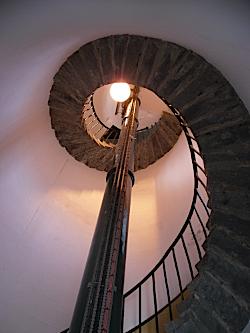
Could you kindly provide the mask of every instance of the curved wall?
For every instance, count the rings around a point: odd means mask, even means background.
[[[197,52],[223,72],[248,107],[250,103],[248,92],[250,78],[246,69],[249,68],[249,7],[247,2],[216,1],[200,3],[193,1],[180,3],[129,1],[125,3],[93,1],[87,4],[80,1],[49,1],[23,2],[2,5],[0,17],[1,45],[1,108],[0,121],[1,162],[0,169],[1,197],[0,217],[1,221],[1,297],[0,320],[3,332],[57,332],[67,327],[69,323],[82,272],[79,260],[84,264],[92,233],[97,213],[105,184],[103,174],[76,162],[59,146],[50,127],[47,103],[53,76],[67,56],[84,43],[108,34],[127,33],[146,35],[176,42]],[[163,172],[165,159],[137,174],[137,183],[133,199],[132,216],[142,224],[140,230],[149,223],[147,206],[140,199],[152,201],[148,195],[149,191],[155,192],[160,186],[167,198],[169,194],[157,178],[153,177],[154,171]],[[159,240],[159,229],[157,225],[152,235],[151,249],[137,247],[137,237],[130,236],[129,258],[134,258],[131,252],[134,244],[139,256],[144,256],[150,249],[150,261],[146,262],[145,272],[166,248],[166,243]],[[159,211],[159,197],[154,197],[151,213],[160,220],[164,214]],[[131,233],[138,234],[139,224],[131,222]],[[141,267],[134,276],[135,282],[144,273]],[[133,283],[129,273],[127,277],[127,288]],[[148,236],[146,232],[140,235],[143,239],[142,246]],[[131,259],[131,271],[138,264]]]

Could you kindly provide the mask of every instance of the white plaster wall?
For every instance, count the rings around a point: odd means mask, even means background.
[[[123,33],[132,33],[158,37],[178,43],[199,53],[216,66],[227,77],[248,107],[250,103],[248,91],[250,78],[249,73],[249,6],[247,1],[138,1],[86,1],[47,1],[24,1],[0,2],[0,103],[1,107],[0,116],[0,232],[1,236],[0,249],[0,317],[1,329],[4,333],[57,332],[66,328],[69,324],[88,249],[105,183],[103,174],[76,162],[60,147],[50,127],[47,103],[53,76],[67,56],[84,43],[108,34]],[[168,189],[171,172],[165,169],[165,158],[148,169],[137,173],[137,184],[134,190],[128,256],[127,287],[140,278],[161,255],[172,236],[165,232],[167,225],[171,223],[171,219],[165,223],[164,213],[173,212],[174,204],[165,205],[172,201]],[[173,188],[183,187],[180,183],[171,182]],[[140,258],[146,255],[148,260],[142,265]],[[164,181],[156,175],[156,171],[164,175]],[[174,166],[177,161],[174,157],[170,161]],[[138,226],[145,227],[142,233]],[[141,236],[140,248],[137,240]]]
[[[191,205],[193,194],[193,174],[189,151],[183,132],[177,143],[171,151],[153,165],[136,173],[136,183],[133,189],[131,207],[131,217],[130,230],[128,244],[128,261],[126,273],[126,280],[125,289],[127,290],[146,275],[161,258],[178,234],[189,211]]]

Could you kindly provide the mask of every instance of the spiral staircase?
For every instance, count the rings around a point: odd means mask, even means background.
[[[119,25],[124,19],[117,13],[119,23],[109,28],[113,8],[109,17],[103,7],[103,18],[93,19],[98,7],[89,15],[92,9],[86,4],[82,15],[72,16],[70,28],[66,33],[69,17],[68,10],[58,12],[58,8],[66,7],[62,0],[61,5],[52,2],[36,6],[34,13],[37,30],[30,29],[30,10],[20,11],[19,22],[15,11],[6,11],[7,5],[3,6],[2,24],[9,27],[3,45],[3,60],[2,73],[7,93],[2,102],[3,111],[18,121],[19,114],[13,113],[16,109],[25,112],[33,101],[33,111],[42,103],[45,110],[48,92],[40,82],[49,81],[57,70],[58,63],[63,63],[63,57],[90,40],[113,33],[136,32],[144,36],[122,35],[108,37],[88,44],[87,55],[83,49],[78,50],[82,58],[76,82],[70,80],[72,73],[65,74],[64,89],[58,109],[58,117],[62,119],[60,109],[71,104],[76,112],[77,121],[69,116],[67,121],[61,123],[61,133],[57,124],[56,134],[61,143],[74,157],[90,166],[94,164],[102,168],[104,162],[109,163],[112,159],[111,149],[94,148],[95,152],[91,155],[92,145],[87,137],[78,139],[83,135],[81,120],[82,108],[85,100],[99,86],[113,82],[122,75],[123,79],[152,90],[177,110],[182,118],[180,126],[186,125],[193,131],[189,133],[197,142],[198,147],[192,146],[202,155],[206,176],[205,186],[209,195],[208,209],[210,216],[197,247],[193,238],[193,247],[198,260],[191,261],[190,282],[185,288],[180,274],[181,285],[175,298],[168,297],[167,285],[165,281],[163,260],[144,277],[151,280],[150,292],[153,309],[147,319],[139,317],[140,292],[145,278],[137,286],[137,320],[131,330],[154,332],[204,332],[242,332],[250,318],[249,291],[250,272],[249,251],[250,246],[249,219],[249,155],[250,137],[249,114],[241,99],[247,104],[246,79],[247,67],[246,50],[243,33],[244,16],[239,7],[234,10],[228,26],[224,29],[229,6],[225,6],[219,19],[221,5],[203,4],[203,10],[195,3],[189,3],[187,11],[174,8],[161,10],[161,6],[150,7],[150,16],[147,12],[149,6],[145,3],[145,12],[134,3],[134,7],[138,24],[129,28],[127,22],[122,30]],[[24,217],[17,204],[23,200],[3,185],[1,214],[4,238],[6,223],[11,229],[13,239],[2,240],[2,255],[8,254],[8,262],[2,268],[3,294],[5,289],[10,301],[3,304],[1,317],[2,329],[12,333],[20,326],[20,332],[34,332],[34,322],[37,331],[45,332],[46,326],[38,315],[36,319],[21,311],[28,305],[37,312],[46,313],[46,308],[40,308],[26,297],[27,292],[18,292],[22,280],[31,276],[35,282],[25,289],[36,296],[37,289],[42,289],[38,273],[45,282],[48,276],[44,276],[44,262],[40,261],[41,270],[31,261],[32,270],[27,263],[31,256],[24,256],[19,244],[20,236],[12,224],[11,214],[6,214],[7,202],[15,203],[17,218],[16,226],[22,225]],[[3,117],[2,126],[3,149],[9,150],[11,155],[17,154],[19,150],[13,150],[13,144],[18,145],[20,134],[15,126],[15,122]],[[138,161],[138,168],[143,168],[169,149],[158,138],[154,137],[156,144],[152,148],[152,155]],[[162,285],[166,301],[164,309],[158,296],[158,286],[156,278],[156,298],[154,298],[153,275],[159,267],[162,272]],[[31,119],[23,117],[21,121],[29,139],[30,123],[38,133],[40,126],[34,120],[38,114]],[[144,35],[154,36],[173,41],[192,49],[206,57],[213,66],[197,54],[176,44],[145,37]],[[21,167],[25,166],[23,161],[15,164],[15,170],[10,175],[16,182],[18,190],[30,183],[19,182],[15,177]],[[37,247],[49,258],[54,255],[46,252],[47,240],[50,235],[46,232],[46,241],[40,242],[34,236]],[[52,183],[45,161],[35,172],[42,174]],[[23,305],[18,308],[11,305],[14,292]],[[51,315],[61,326],[66,328],[55,310]],[[204,258],[196,265],[200,274],[196,275],[195,263],[199,261],[198,246]],[[147,24],[154,13],[158,14],[152,31],[152,25]],[[41,151],[38,145],[33,152],[35,158],[39,159]],[[45,265],[54,270],[56,263],[47,260]],[[188,261],[180,233],[179,237],[188,268]],[[82,139],[88,148],[87,158],[82,147]],[[21,95],[30,99],[28,103],[21,104]],[[10,165],[3,154],[5,172]],[[43,258],[33,248],[35,260]],[[207,28],[202,24],[210,17],[211,21]],[[173,271],[179,284],[177,270],[173,265]],[[53,216],[44,215],[44,219],[53,220]],[[52,75],[43,74],[45,67]],[[27,28],[23,30],[25,14]],[[8,267],[16,267],[15,271],[8,271]],[[204,172],[197,166],[200,177]],[[124,5],[123,14],[130,7]],[[66,124],[70,129],[67,139]],[[174,262],[173,252],[169,251],[171,258]],[[1,181],[10,174],[2,175]],[[72,266],[66,266],[66,270],[71,270]],[[8,285],[4,279],[7,273]],[[224,77],[214,66],[224,73]],[[29,80],[30,86],[23,84]],[[166,268],[166,278],[170,274]],[[100,158],[94,159],[98,152]],[[35,174],[33,168],[29,175]],[[14,100],[20,105],[15,107]],[[42,94],[44,101],[38,98]],[[20,70],[23,65],[25,72]]]
[[[187,138],[192,156],[195,177],[194,196],[192,207],[182,230],[163,258],[148,275],[125,295],[125,299],[136,291],[139,296],[138,324],[131,328],[128,332],[143,332],[143,326],[153,320],[155,325],[150,332],[163,332],[158,317],[165,308],[170,312],[170,322],[167,326],[167,332],[241,332],[248,322],[249,316],[249,233],[247,225],[249,214],[249,187],[245,180],[249,172],[249,114],[231,86],[217,70],[198,55],[175,44],[145,37],[125,35],[118,35],[99,39],[85,45],[68,58],[55,77],[49,101],[52,125],[61,144],[77,159],[91,166],[107,171],[113,163],[112,149],[103,148],[95,142],[93,148],[83,140],[91,141],[87,131],[84,139],[80,118],[84,101],[97,87],[113,82],[119,78],[128,82],[151,89],[164,100],[172,110],[179,122],[176,126],[175,141],[182,126]],[[168,115],[170,126],[164,116],[153,127],[138,135],[137,169],[144,168],[169,150],[169,142],[162,148],[164,140],[174,118]],[[208,227],[211,234],[203,245],[199,243],[192,229],[191,216],[196,211],[195,204],[198,197],[201,201],[209,217]],[[175,299],[170,299],[166,273],[165,260],[170,253],[173,257],[180,290]],[[180,241],[183,247],[189,267],[191,282],[184,297],[187,284],[183,287],[174,247]],[[207,253],[198,265],[199,275],[194,274],[195,264],[190,257],[182,234],[188,225],[191,229],[200,260],[202,258],[201,245]],[[152,289],[154,313],[143,321],[141,292],[143,284],[152,278]],[[159,267],[162,271],[165,281],[168,300],[162,309],[158,309],[155,275]],[[173,317],[172,304],[179,296],[182,300],[188,298],[178,309]],[[209,194],[208,209],[199,192],[199,183]],[[194,159],[196,154],[203,158],[206,170]],[[199,218],[206,240],[208,232]],[[207,176],[207,187],[199,172]]]

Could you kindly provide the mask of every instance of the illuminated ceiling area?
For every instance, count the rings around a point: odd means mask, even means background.
[[[140,87],[140,91],[139,95],[141,103],[140,108],[139,117],[139,121],[138,130],[148,127],[148,128],[152,126],[157,123],[161,116],[163,112],[167,112],[172,113],[168,107],[158,96],[148,89]],[[110,127],[114,125],[119,128],[121,127],[121,113],[115,114],[116,106],[117,103],[111,98],[109,93],[111,86],[111,84],[102,87],[96,90],[94,94],[94,104],[97,115],[102,122],[107,126]],[[130,87],[133,88],[133,85]]]
[[[68,327],[73,309],[105,185],[105,173],[92,169],[76,161],[59,145],[51,128],[47,104],[53,77],[67,57],[82,45],[93,39],[112,34],[127,33],[145,35],[169,40],[196,51],[221,71],[231,83],[248,108],[250,104],[248,89],[250,85],[249,68],[249,7],[247,2],[213,2],[198,3],[194,1],[181,4],[160,1],[143,3],[143,11],[141,1],[113,2],[103,4],[96,0],[86,4],[79,1],[68,2],[60,1],[15,2],[3,4],[0,12],[1,48],[1,93],[0,135],[1,149],[0,169],[1,199],[0,209],[1,231],[0,253],[1,271],[1,296],[0,313],[1,331],[7,333],[58,332]],[[126,290],[148,272],[162,255],[179,230],[181,222],[189,209],[193,187],[190,160],[184,137],[181,135],[175,147],[164,157],[151,166],[136,173],[136,184],[133,192],[126,281]],[[176,202],[182,202],[181,206],[176,207]],[[156,18],[152,24],[152,17]]]

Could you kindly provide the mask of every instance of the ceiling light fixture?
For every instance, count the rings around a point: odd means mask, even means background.
[[[113,100],[117,102],[123,102],[127,100],[130,96],[131,94],[131,90],[129,84],[122,82],[112,83],[110,90],[110,94]]]

